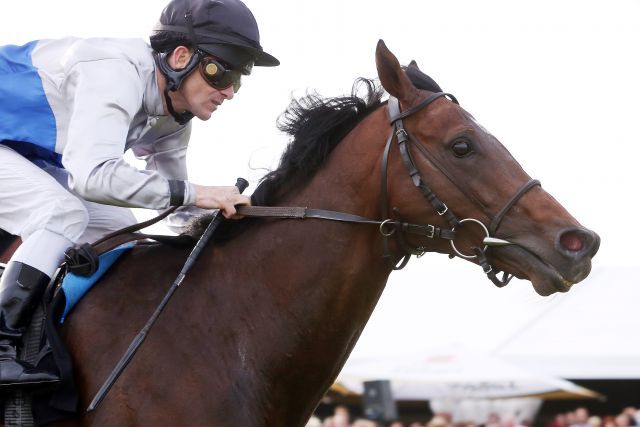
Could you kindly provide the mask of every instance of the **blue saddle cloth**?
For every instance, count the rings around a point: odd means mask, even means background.
[[[134,247],[136,243],[126,243],[111,250],[99,256],[99,268],[93,275],[86,277],[76,275],[72,273],[68,273],[63,280],[61,288],[64,292],[65,298],[65,308],[60,319],[60,323],[63,323],[69,313],[78,302],[105,273],[115,262],[120,256]]]

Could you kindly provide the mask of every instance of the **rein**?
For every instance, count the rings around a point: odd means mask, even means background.
[[[476,260],[492,283],[499,287],[506,286],[514,276],[503,272],[502,278],[498,278],[489,261],[488,248],[517,244],[499,238],[493,237],[502,221],[511,208],[532,188],[540,185],[539,180],[530,180],[520,187],[491,220],[489,227],[479,220],[472,218],[459,219],[431,189],[414,162],[409,145],[417,147],[419,153],[433,165],[455,185],[458,189],[475,203],[482,206],[480,202],[463,191],[456,181],[423,146],[408,133],[402,120],[427,107],[437,99],[445,97],[458,105],[457,99],[449,93],[439,92],[431,95],[417,105],[401,113],[399,101],[391,96],[388,102],[389,119],[392,129],[386,143],[382,158],[381,171],[381,205],[382,221],[349,213],[315,208],[299,207],[237,206],[237,213],[243,217],[285,219],[317,219],[378,226],[383,240],[383,256],[395,271],[405,267],[412,255],[421,256],[427,251],[426,247],[412,247],[403,236],[410,234],[432,239],[437,238],[448,240],[455,255],[468,260]],[[391,217],[388,200],[388,165],[390,150],[395,135],[402,160],[414,185],[438,214],[448,221],[450,228],[445,228],[429,224],[416,224],[402,221],[398,207],[390,210],[398,219]],[[167,240],[167,243],[186,243],[181,241],[173,242],[171,237],[139,234],[133,232],[146,227],[162,219],[175,210],[173,207],[154,219],[115,232],[94,243],[93,247],[113,241],[115,237],[125,235],[127,241],[149,238],[160,241]],[[481,228],[485,235],[481,244],[472,248],[473,254],[463,254],[455,245],[456,231],[466,223],[475,224]],[[403,254],[397,264],[393,262],[389,242],[394,237]],[[193,239],[189,238],[187,244],[191,244]],[[179,240],[181,235],[173,238]]]
[[[384,258],[388,260],[395,271],[404,268],[412,255],[421,256],[427,249],[423,247],[412,248],[405,240],[404,234],[412,234],[430,238],[448,239],[455,254],[466,259],[476,259],[489,279],[498,287],[506,286],[514,276],[504,272],[502,278],[498,278],[489,261],[487,252],[489,248],[515,244],[515,243],[494,237],[501,222],[511,208],[532,188],[541,184],[538,180],[529,180],[508,200],[504,206],[493,218],[488,229],[481,221],[473,218],[458,219],[445,203],[440,200],[423,178],[412,157],[409,144],[413,144],[423,156],[446,176],[456,187],[460,188],[456,181],[406,130],[402,120],[423,109],[439,98],[445,97],[458,104],[457,99],[451,94],[440,92],[431,95],[417,105],[404,112],[400,111],[399,101],[393,97],[389,97],[388,108],[392,131],[387,141],[382,158],[381,177],[381,211],[383,220],[376,220],[348,213],[302,207],[285,207],[239,206],[237,210],[238,214],[247,217],[293,219],[306,219],[310,218],[360,224],[378,225],[383,240]],[[401,157],[413,183],[440,216],[444,217],[450,225],[449,229],[429,224],[414,224],[391,218],[389,211],[387,182],[389,153],[395,134]],[[465,223],[473,223],[481,227],[485,235],[480,246],[472,247],[473,255],[462,254],[455,246],[456,229],[461,227]],[[388,240],[393,236],[404,253],[398,264],[393,264]],[[391,212],[399,216],[399,210],[394,207]],[[476,203],[482,206],[475,198],[469,197]]]
[[[398,229],[404,232],[431,238],[436,237],[452,240],[456,235],[449,230],[441,228],[430,224],[414,224],[390,219],[382,220],[376,220],[365,217],[343,212],[303,207],[278,207],[256,206],[237,206],[237,213],[242,216],[258,218],[301,219],[320,219],[359,224],[378,225],[382,235],[391,235]]]

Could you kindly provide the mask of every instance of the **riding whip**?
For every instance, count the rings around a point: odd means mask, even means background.
[[[189,255],[181,271],[159,305],[145,325],[131,343],[126,352],[100,388],[88,407],[86,412],[90,412],[96,409],[129,363],[145,339],[147,334],[167,304],[174,293],[181,284],[186,275],[200,254],[215,230],[224,219],[220,210],[213,218]],[[246,189],[249,183],[244,178],[238,178],[235,185],[241,193]]]

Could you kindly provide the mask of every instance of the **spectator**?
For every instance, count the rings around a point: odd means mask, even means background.
[[[349,427],[350,421],[350,415],[349,411],[347,407],[342,405],[335,406],[333,418],[334,427]]]
[[[426,426],[429,427],[449,427],[450,425],[448,421],[444,416],[440,415],[436,415],[428,422]]]
[[[563,414],[557,414],[554,418],[548,425],[548,427],[635,427],[640,425],[634,416],[640,415],[640,411],[636,407],[630,406],[625,408],[618,415],[590,416],[587,408],[583,407],[579,407],[574,411],[570,411]]]
[[[622,413],[617,416],[616,416],[614,421],[616,426],[617,427],[629,427],[631,422],[630,418],[627,414],[623,413]]]
[[[639,424],[638,421],[638,416],[640,416],[640,411],[636,408],[632,406],[631,406],[623,408],[623,413],[629,416],[631,426],[635,426]]]
[[[500,427],[501,425],[501,421],[500,416],[496,413],[491,413],[487,416],[487,420],[483,427]]]
[[[557,414],[553,419],[549,425],[549,427],[566,427],[567,425],[566,421],[565,414]]]
[[[355,420],[351,427],[378,427],[378,424],[372,421],[360,418]]]
[[[580,407],[575,410],[574,415],[574,423],[569,427],[589,427],[588,423],[587,422],[589,417],[589,413],[587,409],[584,407]]]
[[[589,426],[590,427],[602,427],[603,423],[602,419],[600,417],[596,416],[592,416],[588,418],[587,423]]]
[[[573,411],[567,411],[565,415],[565,422],[567,426],[571,426],[575,424],[576,424],[576,419],[575,412]]]

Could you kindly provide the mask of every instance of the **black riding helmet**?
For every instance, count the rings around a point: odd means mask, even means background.
[[[280,61],[264,51],[261,45],[257,23],[252,13],[241,0],[171,0],[162,12],[150,38],[152,48],[158,53],[157,58],[160,71],[167,77],[167,89],[173,91],[178,89],[185,77],[197,67],[200,59],[200,52],[211,55],[227,64],[233,69],[245,75],[250,74],[253,66],[278,66]],[[196,48],[194,56],[187,66],[180,70],[173,70],[166,61],[167,54],[179,45],[187,45]],[[175,113],[168,98],[168,105],[171,113],[180,123],[185,123],[194,116]],[[165,98],[169,97],[165,90]]]

